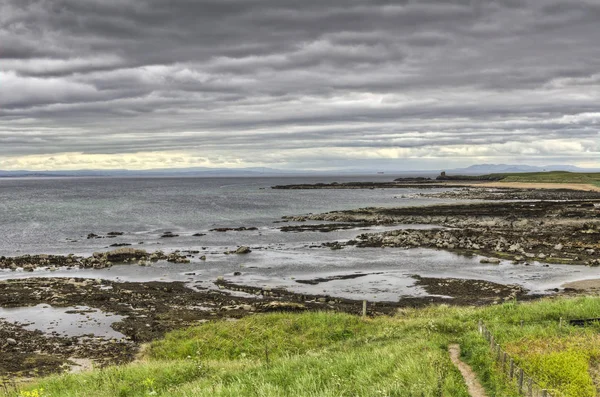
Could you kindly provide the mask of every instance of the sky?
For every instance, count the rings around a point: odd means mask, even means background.
[[[600,168],[600,0],[587,0],[85,0],[1,0],[0,5],[0,170],[138,169],[200,167],[269,167],[281,169],[379,169],[420,170],[459,167],[482,163],[530,164],[535,165],[566,164]]]

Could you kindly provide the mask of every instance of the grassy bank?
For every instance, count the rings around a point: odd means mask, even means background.
[[[555,171],[551,172],[521,173],[508,174],[501,180],[505,182],[521,182],[544,183],[567,183],[600,184],[600,173],[579,173],[560,171]]]
[[[552,171],[550,172],[516,173],[500,173],[474,176],[470,175],[465,176],[461,175],[451,175],[437,178],[442,180],[485,181],[517,182],[528,183],[566,183],[589,184],[600,186],[600,173],[579,173],[563,171]]]
[[[524,304],[512,303],[484,308],[458,308],[443,306],[401,311],[396,316],[367,319],[335,313],[274,314],[253,316],[234,322],[214,322],[169,334],[164,340],[155,342],[147,347],[140,362],[77,375],[64,375],[39,380],[21,392],[22,396],[41,391],[40,396],[380,396],[428,396],[467,397],[466,387],[459,373],[450,362],[447,350],[448,343],[460,343],[465,360],[472,365],[491,395],[517,396],[495,369],[489,348],[476,330],[478,319],[483,319],[505,349],[511,352],[525,369],[551,390],[575,397],[595,397],[594,369],[600,354],[598,328],[558,327],[559,318],[600,317],[600,298],[563,299]]]

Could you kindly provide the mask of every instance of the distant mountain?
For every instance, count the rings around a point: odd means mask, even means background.
[[[447,174],[455,174],[476,175],[498,173],[514,173],[533,172],[556,171],[585,172],[598,171],[595,169],[585,169],[570,165],[559,165],[537,166],[521,165],[499,164],[478,164],[463,168],[445,170]]]
[[[346,169],[322,171],[306,170],[285,170],[262,167],[227,169],[229,168],[214,168],[200,167],[177,169],[124,170],[126,169],[102,170],[47,171],[30,171],[26,170],[10,171],[0,171],[0,178],[15,177],[155,177],[249,177],[274,176],[321,176],[340,175],[353,176],[381,174],[398,176],[411,177],[434,177],[441,171],[445,171],[450,175],[479,175],[495,173],[537,172],[562,170],[576,172],[591,172],[600,170],[584,169],[569,165],[551,165],[542,167],[525,165],[491,164],[477,164],[465,168],[449,169],[436,171],[409,171],[389,169],[374,170],[360,169]]]

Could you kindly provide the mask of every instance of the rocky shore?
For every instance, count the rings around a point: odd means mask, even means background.
[[[144,266],[151,262],[163,260],[173,263],[190,263],[189,256],[178,251],[168,254],[161,251],[149,252],[140,249],[126,248],[120,248],[112,251],[104,252],[96,252],[92,256],[86,257],[76,256],[72,254],[66,256],[58,255],[26,255],[15,257],[0,257],[0,269],[9,269],[14,271],[18,269],[25,271],[33,272],[37,268],[47,268],[51,270],[55,270],[62,267],[68,268],[97,269],[101,269],[110,267],[114,264],[136,264]]]
[[[302,184],[284,185],[271,186],[272,189],[283,190],[303,190],[326,189],[391,189],[414,188],[422,188],[426,189],[435,188],[443,188],[448,186],[445,184],[430,180],[409,180],[411,181],[401,180],[403,181],[383,182],[353,182],[339,183],[335,182],[331,183]]]
[[[66,308],[84,306],[123,317],[112,325],[113,329],[125,335],[124,339],[105,339],[89,335],[78,337],[68,337],[27,330],[22,326],[0,320],[0,377],[32,377],[68,370],[82,360],[90,360],[95,367],[132,361],[142,344],[160,338],[168,331],[217,319],[232,320],[257,313],[281,311],[329,310],[357,314],[362,313],[362,301],[343,299],[326,295],[297,294],[283,289],[239,285],[222,277],[214,281],[215,289],[206,289],[200,286],[193,289],[180,282],[147,282],[141,283],[73,278],[32,278],[0,282],[0,308],[29,307],[42,304]],[[395,302],[370,302],[367,309],[368,315],[391,314],[404,307],[420,307],[435,303],[447,303],[457,305],[482,305],[514,299],[534,299],[520,287],[503,285],[483,281],[425,278],[415,277],[416,283],[433,296],[407,297]],[[325,282],[329,280],[315,280],[314,282]]]
[[[600,200],[600,192],[565,189],[534,189],[491,187],[474,187],[460,187],[441,192],[431,193],[418,193],[419,196],[425,198],[437,198],[463,200],[531,200],[535,201],[540,200],[557,200],[561,201],[568,200]]]
[[[551,201],[527,202],[501,202],[465,205],[445,205],[409,208],[369,208],[292,217],[286,217],[290,221],[322,221],[377,225],[422,224],[444,226],[445,230],[396,230],[377,233],[365,233],[350,241],[330,243],[331,249],[339,249],[346,245],[355,245],[359,247],[391,247],[414,248],[419,247],[441,249],[461,253],[482,255],[500,259],[510,259],[518,262],[537,261],[549,263],[561,263],[600,266],[600,201],[586,201],[563,202]]]
[[[24,326],[0,320],[0,377],[29,377],[65,371],[80,360],[91,360],[98,366],[132,361],[142,344],[160,338],[168,331],[217,319],[231,320],[257,313],[276,311],[330,310],[358,314],[362,312],[362,301],[341,298],[324,294],[301,294],[278,288],[251,286],[236,282],[243,271],[241,266],[233,275],[187,285],[180,282],[120,282],[96,279],[66,278],[30,278],[0,282],[0,308],[34,307],[42,304],[69,310],[81,306],[118,316],[111,328],[125,336],[120,339],[107,339],[90,335],[70,337],[33,331]],[[424,197],[487,200],[482,203],[460,204],[405,208],[365,208],[354,210],[284,217],[281,222],[314,222],[297,225],[290,224],[277,228],[283,232],[294,233],[356,229],[379,225],[392,226],[403,225],[403,229],[372,233],[356,230],[356,237],[348,241],[330,241],[322,245],[334,250],[342,250],[348,246],[440,249],[464,255],[481,255],[489,265],[508,259],[517,263],[537,262],[600,266],[600,193],[563,190],[537,190],[470,187],[435,193],[420,193]],[[514,299],[523,300],[536,298],[518,285],[504,285],[480,280],[422,277],[414,275],[414,283],[429,296],[403,297],[395,302],[368,302],[368,315],[392,314],[406,307],[418,307],[436,303],[459,305],[478,305],[495,304]],[[39,267],[54,270],[62,268],[102,269],[118,264],[149,266],[155,262],[188,263],[200,251],[151,252],[133,248],[121,248],[106,252],[97,252],[90,256],[64,255],[26,255],[15,257],[0,257],[0,269],[33,272]],[[361,271],[356,273],[297,279],[298,285],[324,287],[327,283],[375,274]],[[353,188],[412,187],[418,183],[399,181],[382,184],[330,184],[314,188]],[[256,247],[240,246],[236,249],[218,253],[253,257]],[[212,228],[211,232],[226,233],[252,231],[256,227]],[[103,235],[91,234],[88,239],[117,237],[123,232],[111,232]],[[434,182],[420,182],[421,187],[436,187]],[[165,232],[161,238],[175,238],[176,234]],[[424,229],[415,225],[438,226]],[[294,189],[304,187],[280,187]]]

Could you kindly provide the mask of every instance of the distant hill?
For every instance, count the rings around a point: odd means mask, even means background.
[[[141,176],[217,176],[266,176],[289,175],[305,174],[310,173],[306,171],[282,170],[266,168],[250,168],[234,169],[212,168],[202,168],[171,169],[131,170],[118,169],[112,170],[85,170],[63,171],[29,171],[25,170],[11,171],[4,171],[0,170],[0,177],[94,177],[127,176],[132,177]]]
[[[6,171],[0,170],[0,178],[15,177],[123,177],[201,177],[249,177],[272,176],[299,176],[304,175],[308,176],[343,175],[353,176],[364,175],[385,174],[408,177],[434,177],[441,171],[445,171],[449,175],[475,175],[538,172],[551,171],[591,172],[600,170],[584,169],[569,165],[551,165],[542,167],[525,165],[495,164],[478,164],[463,168],[440,170],[430,170],[414,171],[387,169],[383,170],[351,169],[320,171],[310,170],[286,170],[262,167],[242,168],[213,168],[201,167],[174,169],[128,170],[124,169],[102,170],[45,171],[32,171],[28,170]]]
[[[570,165],[557,165],[539,166],[521,165],[499,164],[478,164],[463,168],[446,170],[447,174],[479,175],[483,174],[500,173],[521,173],[534,172],[557,171],[584,172],[599,171],[596,169],[585,169]]]

